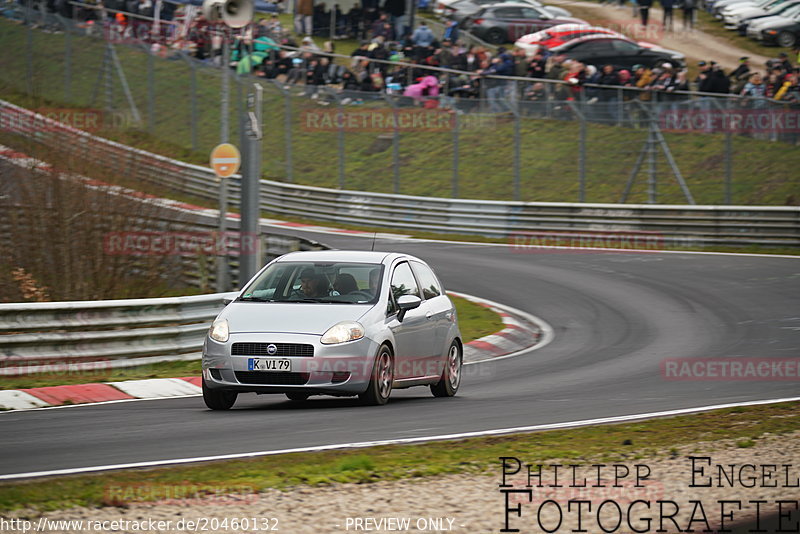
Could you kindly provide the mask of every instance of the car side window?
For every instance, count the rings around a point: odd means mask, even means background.
[[[403,262],[396,267],[393,273],[391,283],[392,296],[396,299],[404,295],[409,295],[420,296],[416,281],[409,265],[407,262]]]
[[[441,295],[443,292],[440,284],[436,277],[429,267],[419,262],[413,262],[412,267],[415,274],[417,275],[424,299],[431,299]]]
[[[634,53],[639,50],[639,46],[633,43],[626,41],[619,40],[610,41],[614,49],[619,52],[628,53]]]
[[[537,10],[533,8],[522,8],[522,18],[529,19],[543,19],[542,14]]]
[[[508,7],[510,8],[500,8],[495,10],[495,17],[499,19],[511,19],[522,18],[522,12],[520,8]]]
[[[403,262],[396,267],[393,272],[390,284],[391,288],[391,297],[387,312],[390,313],[397,311],[396,301],[400,296],[409,295],[420,296],[419,290],[417,284],[408,262]]]

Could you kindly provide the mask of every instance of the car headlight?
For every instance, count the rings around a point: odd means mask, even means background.
[[[338,344],[363,338],[365,334],[364,326],[359,323],[354,321],[343,321],[331,327],[321,336],[321,344]]]
[[[224,320],[215,321],[212,325],[209,332],[209,337],[214,340],[223,343],[228,341],[229,337],[229,325],[227,320],[223,319]]]

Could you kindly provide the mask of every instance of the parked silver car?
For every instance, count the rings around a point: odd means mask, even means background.
[[[366,404],[386,404],[392,389],[429,385],[435,397],[455,396],[460,384],[463,351],[455,308],[431,268],[417,257],[395,253],[348,251],[311,251],[284,255],[265,266],[226,307],[213,322],[203,346],[202,383],[205,403],[210,409],[223,410],[233,407],[239,392],[282,393],[292,400],[301,401],[313,395],[359,396]]]

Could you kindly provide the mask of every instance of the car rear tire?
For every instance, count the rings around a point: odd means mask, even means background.
[[[387,403],[392,389],[394,366],[393,354],[387,345],[382,345],[376,355],[367,390],[358,396],[365,405],[383,405]]]
[[[777,42],[779,46],[787,48],[792,48],[797,41],[797,37],[794,33],[787,31],[783,31],[778,34],[777,38]]]
[[[493,28],[488,31],[486,35],[486,41],[492,44],[503,44],[506,40],[506,35],[504,31],[498,28]]]
[[[451,397],[455,396],[459,388],[461,380],[463,361],[463,353],[460,343],[455,339],[449,347],[444,369],[439,382],[431,386],[431,392],[436,397]]]
[[[203,378],[202,385],[203,398],[207,407],[212,410],[228,410],[233,406],[237,399],[238,393],[232,391],[216,390],[207,387],[205,380]]]
[[[298,392],[292,392],[290,393],[286,393],[286,397],[291,401],[300,402],[306,401],[310,395],[306,393]]]

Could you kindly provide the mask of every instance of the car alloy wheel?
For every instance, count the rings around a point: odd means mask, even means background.
[[[394,376],[393,357],[391,351],[387,345],[382,345],[379,350],[374,363],[369,385],[365,393],[358,396],[367,404],[372,405],[384,405],[388,400],[393,386]]]
[[[431,390],[434,396],[439,397],[451,397],[455,395],[460,385],[462,375],[463,357],[460,344],[455,339],[450,346],[442,375],[438,383],[431,386]]]

